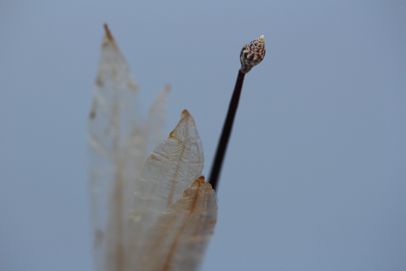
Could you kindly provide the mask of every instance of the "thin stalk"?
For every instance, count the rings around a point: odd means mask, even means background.
[[[211,184],[213,189],[216,190],[216,189],[221,171],[222,166],[228,143],[231,133],[234,120],[237,109],[242,88],[245,75],[241,70],[239,70],[237,80],[235,86],[230,103],[227,115],[225,121],[220,139],[218,145],[214,161],[209,179],[209,183]]]
[[[216,190],[222,166],[228,143],[230,137],[235,116],[238,106],[240,96],[245,75],[247,73],[255,66],[259,64],[263,59],[266,53],[264,36],[263,35],[258,38],[243,46],[240,55],[241,69],[239,70],[237,80],[235,86],[222,132],[218,145],[214,161],[209,178],[209,182],[214,190]]]

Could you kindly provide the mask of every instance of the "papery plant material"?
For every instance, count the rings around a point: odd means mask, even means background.
[[[242,49],[240,55],[241,67],[241,71],[244,73],[248,73],[253,67],[257,65],[264,59],[266,51],[265,48],[265,42],[264,35],[263,35],[258,38],[245,45]]]
[[[128,66],[106,25],[106,34],[103,39],[102,50],[89,124],[89,143],[91,148],[90,165],[90,188],[94,229],[95,271],[183,270],[188,271],[196,270],[200,264],[217,219],[217,207],[215,193],[210,184],[206,183],[201,175],[204,164],[203,147],[193,118],[186,109],[182,112],[181,119],[167,139],[157,145],[144,163],[147,151],[161,140],[165,117],[165,102],[170,87],[165,87],[155,100],[149,111],[147,123],[143,126],[138,108],[138,89],[132,77]]]
[[[146,126],[146,132],[148,140],[149,145],[148,146],[148,153],[150,153],[162,139],[166,137],[165,123],[166,117],[166,101],[171,88],[167,84],[155,99],[150,108],[148,114],[148,120]]]
[[[162,271],[171,270],[197,270],[201,263],[208,243],[212,235],[217,218],[217,206],[215,193],[210,184],[204,181],[204,177],[200,176],[183,194],[183,197],[178,200],[163,213],[154,224],[152,228],[148,231],[145,243],[137,260],[137,268],[134,270],[153,271],[158,270]]]
[[[143,251],[146,244],[146,233],[152,226],[159,216],[181,197],[183,193],[190,185],[194,181],[201,175],[204,164],[204,157],[202,144],[193,118],[185,109],[181,114],[181,119],[176,127],[170,134],[168,139],[166,139],[156,147],[148,158],[143,169],[140,181],[137,185],[131,214],[129,243],[131,248],[130,253],[136,257],[129,258],[130,262],[128,265],[133,267],[137,266],[137,257],[141,251]]]
[[[170,87],[165,87],[152,106],[150,112],[147,123],[144,125],[141,118],[138,94],[138,88],[127,64],[107,26],[105,26],[106,32],[102,42],[102,49],[94,93],[93,103],[89,119],[90,170],[89,185],[94,233],[95,270],[112,271],[123,271],[127,255],[128,224],[135,187],[140,178],[141,173],[148,151],[148,145],[157,144],[162,140],[165,121],[165,101]]]

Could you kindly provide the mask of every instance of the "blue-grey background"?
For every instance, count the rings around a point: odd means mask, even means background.
[[[139,84],[145,112],[154,97],[167,82],[173,86],[168,105],[168,133],[176,124],[183,109],[188,109],[195,118],[204,146],[206,159],[205,174],[209,171],[239,66],[239,51],[244,44],[265,34],[267,53],[265,60],[247,75],[219,188],[219,219],[202,270],[406,270],[406,1],[245,1],[120,1],[115,2],[89,1],[0,1],[0,270],[76,271],[92,269],[91,231],[87,190],[87,121],[100,50],[103,23],[108,23]]]

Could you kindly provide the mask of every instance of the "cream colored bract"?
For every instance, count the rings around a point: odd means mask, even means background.
[[[144,124],[139,110],[138,89],[126,62],[109,30],[105,26],[106,32],[102,44],[102,50],[91,112],[89,117],[90,173],[89,180],[94,237],[95,271],[170,270],[197,270],[203,258],[205,249],[213,231],[217,216],[217,205],[214,191],[201,175],[204,164],[204,156],[201,141],[193,118],[186,109],[182,112],[181,119],[168,138],[161,142],[164,132],[166,99],[169,92],[169,87],[165,87],[152,104],[147,119]]]

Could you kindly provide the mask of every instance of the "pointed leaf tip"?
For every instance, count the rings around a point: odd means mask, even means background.
[[[170,84],[166,84],[164,87],[164,92],[169,93],[171,90],[171,85]]]
[[[106,23],[102,26],[104,26],[105,32],[106,37],[111,41],[115,40],[114,39],[108,27],[107,23]]]
[[[181,114],[181,118],[183,118],[187,116],[190,116],[190,112],[189,114],[188,110],[184,109],[186,110],[183,110]]]
[[[195,121],[191,114],[190,114],[186,109],[182,111],[181,118],[174,130],[170,133],[169,137],[172,138],[176,138],[179,140],[186,140],[186,138],[191,137],[191,138],[196,137],[200,143],[198,144],[201,145],[200,138],[197,130]],[[200,150],[203,152],[203,149]]]

